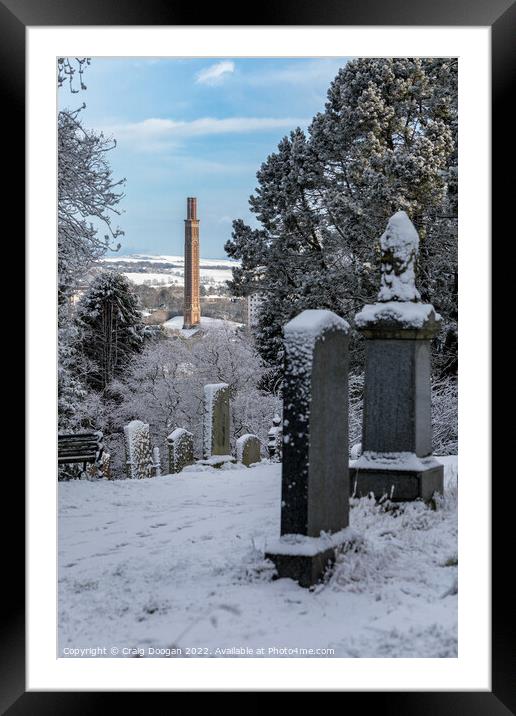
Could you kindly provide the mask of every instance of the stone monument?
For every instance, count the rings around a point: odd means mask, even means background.
[[[203,455],[204,459],[208,459],[214,456],[228,456],[230,453],[230,411],[229,386],[226,382],[204,385],[203,445]]]
[[[271,428],[268,432],[268,442],[267,446],[268,450],[269,458],[271,462],[281,462],[282,456],[283,430],[282,432],[282,420],[279,415],[274,415]]]
[[[124,429],[126,456],[126,463],[127,477],[131,479],[140,479],[152,477],[153,469],[153,460],[150,439],[149,425],[139,420],[132,420]]]
[[[261,458],[260,453],[260,442],[257,436],[253,434],[244,434],[236,440],[236,457],[238,462],[249,467],[252,464],[259,463]]]
[[[382,253],[381,282],[377,303],[365,306],[355,317],[355,323],[366,339],[366,356],[362,448],[362,454],[351,466],[351,492],[358,496],[373,493],[378,499],[384,495],[395,502],[420,498],[430,500],[435,492],[443,493],[443,467],[432,456],[430,363],[431,347],[430,342],[438,330],[440,318],[431,304],[422,303],[414,281],[419,242],[418,234],[406,213],[401,211],[392,216],[380,241]]]
[[[169,457],[169,473],[173,474],[181,472],[184,467],[193,464],[194,460],[193,445],[193,434],[183,428],[176,428],[167,438]]]

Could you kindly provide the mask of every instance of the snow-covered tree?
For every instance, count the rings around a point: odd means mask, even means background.
[[[124,181],[114,181],[107,157],[108,152],[115,147],[115,142],[94,131],[85,129],[79,116],[85,104],[77,110],[61,110],[58,114],[58,397],[59,429],[73,429],[80,426],[87,417],[79,406],[88,398],[88,387],[83,375],[87,372],[85,357],[81,352],[81,333],[70,306],[70,299],[89,268],[122,233],[120,229],[112,226],[112,215],[119,213],[118,205],[123,195],[120,189]],[[86,89],[84,82],[84,70],[90,62],[89,58],[58,58],[57,87],[68,85],[69,92],[76,93]],[[98,236],[101,225],[108,229],[104,236]]]
[[[57,60],[57,81],[59,89],[67,83],[70,93],[77,93],[87,88],[84,82],[84,73],[85,69],[91,62],[91,58],[87,57],[77,57],[73,58],[67,57],[59,57]],[[78,83],[76,82],[77,78],[76,75],[78,75]]]
[[[94,389],[103,390],[126,369],[132,357],[143,349],[144,327],[142,323],[137,299],[132,290],[128,280],[122,274],[112,271],[104,271],[95,278],[82,298],[78,307],[78,324],[81,332],[80,339],[80,352],[88,363],[87,382]]]
[[[239,220],[234,222],[231,240],[226,243],[226,253],[242,262],[233,274],[232,290],[241,296],[257,290],[264,296],[257,337],[261,355],[272,364],[281,365],[282,353],[281,329],[284,323],[305,308],[328,308],[349,319],[365,303],[371,301],[379,289],[379,239],[391,214],[404,209],[418,229],[421,242],[417,282],[424,301],[431,301],[444,316],[445,330],[454,330],[453,323],[456,318],[456,243],[457,221],[456,198],[456,84],[457,62],[449,59],[366,59],[349,61],[330,85],[325,111],[315,117],[306,135],[298,128],[280,142],[277,152],[268,157],[257,174],[258,186],[249,203],[262,228],[254,230]]]
[[[112,383],[102,405],[91,405],[89,409],[96,417],[97,424],[105,433],[110,452],[114,457],[115,472],[120,475],[123,457],[121,431],[130,420],[139,419],[149,424],[154,444],[164,448],[168,434],[176,427],[183,427],[193,433],[196,455],[201,455],[204,385],[211,382],[227,382],[230,387],[232,411],[231,439],[232,443],[243,433],[255,433],[265,442],[273,415],[281,408],[278,397],[257,387],[264,372],[263,362],[246,335],[229,329],[222,329],[210,332],[195,340],[171,339],[147,343],[141,353],[135,357],[123,375]]]
[[[116,240],[124,232],[112,224],[112,217],[121,213],[118,205],[124,195],[121,187],[126,179],[114,180],[106,154],[116,146],[116,142],[95,131],[85,129],[79,116],[80,109],[75,111],[61,110],[58,116],[58,269],[60,302],[64,302],[96,259],[103,255],[108,248],[120,248]],[[100,234],[100,227],[104,228],[105,234]]]

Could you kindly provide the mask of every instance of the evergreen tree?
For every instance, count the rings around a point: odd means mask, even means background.
[[[144,327],[142,323],[137,300],[127,279],[121,274],[111,271],[104,271],[96,277],[81,300],[78,310],[78,324],[81,330],[80,351],[87,363],[86,380],[91,387],[97,390],[104,390],[114,378],[122,375],[134,355],[142,350],[144,338]]]
[[[378,289],[379,239],[390,216],[401,208],[408,213],[420,233],[421,245],[418,284],[424,301],[432,301],[445,318],[441,346],[454,346],[447,336],[456,330],[456,269],[457,265],[456,148],[456,61],[444,59],[367,59],[351,60],[330,85],[325,111],[315,117],[306,135],[298,128],[280,142],[277,153],[270,155],[257,173],[258,186],[249,202],[262,227],[254,230],[239,220],[233,223],[232,239],[224,246],[228,255],[241,260],[241,267],[233,271],[232,291],[243,296],[257,289],[264,297],[256,339],[262,356],[273,365],[282,365],[282,325],[304,308],[329,308],[350,320],[364,302],[374,301]],[[353,351],[355,361],[360,362],[360,350]],[[453,370],[452,363],[447,359],[446,368]]]

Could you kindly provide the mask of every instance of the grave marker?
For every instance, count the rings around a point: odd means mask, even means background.
[[[285,341],[285,372],[283,392],[283,438],[281,536],[279,540],[267,544],[266,556],[274,562],[279,577],[291,577],[304,587],[315,584],[335,557],[335,550],[349,538],[348,526],[349,516],[348,427],[348,340],[349,324],[329,310],[306,310],[285,325],[284,331]]]

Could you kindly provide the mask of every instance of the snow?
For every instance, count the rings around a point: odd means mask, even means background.
[[[381,287],[378,296],[378,301],[416,301],[420,299],[420,295],[415,285],[415,263],[419,248],[419,236],[408,216],[404,211],[399,211],[389,219],[386,230],[380,239],[382,254]]]
[[[134,254],[125,256],[117,255],[109,257],[103,257],[101,262],[116,263],[163,263],[168,263],[174,266],[184,266],[184,255],[179,255]],[[238,260],[223,258],[199,258],[200,267],[207,267],[226,266],[230,269],[241,264]]]
[[[235,457],[231,455],[213,455],[208,458],[205,458],[199,461],[199,464],[206,466],[218,466],[216,467],[224,466],[230,463],[236,463]]]
[[[324,334],[328,331],[338,330],[347,334],[349,330],[349,324],[343,319],[331,311],[324,309],[307,309],[285,324],[284,329],[285,347],[288,358],[288,375],[308,376],[311,370],[314,348],[317,340],[324,340]]]
[[[329,310],[325,309],[307,309],[291,320],[285,325],[284,330],[285,338],[288,339],[296,338],[300,335],[315,337],[320,336],[325,330],[336,329],[343,330],[346,334],[349,330],[349,325],[345,320]]]
[[[357,539],[358,536],[349,527],[332,534],[322,532],[320,537],[313,537],[296,534],[290,534],[281,536],[278,540],[272,541],[266,540],[266,552],[270,554],[313,556],[326,550],[338,547],[342,545],[346,542],[350,542]]]
[[[136,285],[147,285],[155,287],[168,287],[174,285],[183,286],[183,281],[182,277],[175,276],[163,273],[140,273],[124,272],[123,275],[132,283]]]
[[[175,443],[183,437],[183,436],[192,435],[190,432],[183,428],[176,428],[170,434],[167,438],[168,441]]]
[[[350,461],[350,465],[357,468],[375,468],[398,470],[408,470],[413,471],[429,469],[439,464],[434,456],[420,457],[413,453],[407,452],[395,452],[381,453],[370,451],[364,451],[358,459]]]
[[[361,311],[355,317],[355,323],[357,327],[362,328],[366,327],[379,321],[394,321],[398,323],[404,328],[421,328],[427,321],[431,319],[438,321],[442,318],[435,310],[431,304],[426,304],[404,301],[390,301],[385,303],[380,302],[373,304],[365,305]]]
[[[147,284],[153,286],[168,286],[175,285],[180,287],[184,285],[184,256],[134,254],[129,256],[119,256],[103,257],[99,264],[106,264],[127,265],[128,271],[123,274],[136,285]],[[232,278],[232,269],[240,265],[239,261],[228,259],[201,259],[199,260],[200,268],[200,279],[203,284],[215,286],[223,285]],[[170,268],[157,273],[155,265],[153,271],[152,269],[154,264],[169,264]],[[149,268],[149,271],[131,271],[131,265],[135,264],[144,265],[144,269]]]
[[[205,317],[201,317],[201,321],[199,326],[189,329],[183,329],[184,320],[183,316],[175,316],[162,324],[164,329],[168,332],[174,333],[179,331],[182,337],[190,337],[202,330],[207,331],[227,329],[235,330],[243,325],[242,324],[228,320]]]
[[[273,564],[263,558],[265,549],[280,531],[281,465],[263,462],[249,468],[231,464],[219,469],[195,465],[174,476],[160,476],[151,480],[79,481],[59,482],[59,657],[65,648],[110,648],[137,650],[136,656],[185,656],[186,647],[205,647],[202,657],[257,656],[256,648],[265,648],[261,656],[305,656],[298,649],[316,648],[335,649],[324,657],[376,658],[407,657],[457,657],[457,458],[439,458],[445,465],[445,497],[434,511],[421,502],[394,505],[365,498],[351,500],[350,529],[359,537],[346,545],[329,580],[310,591],[288,579],[272,580]],[[282,649],[282,653],[270,653],[268,649]]]

